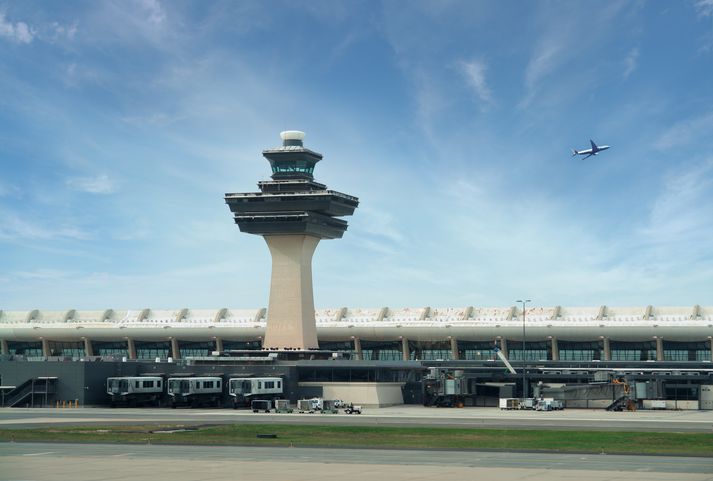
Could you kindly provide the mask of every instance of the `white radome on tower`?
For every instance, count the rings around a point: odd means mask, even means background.
[[[283,141],[286,140],[303,140],[306,134],[302,131],[292,130],[287,130],[289,131],[284,131],[280,133],[280,136]]]

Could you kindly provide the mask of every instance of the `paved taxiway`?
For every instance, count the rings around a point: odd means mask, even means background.
[[[395,481],[445,479],[496,479],[500,481],[523,480],[610,480],[645,481],[672,480],[683,481],[704,480],[713,481],[713,459],[708,458],[514,453],[447,451],[230,447],[207,446],[107,445],[97,445],[0,443],[0,481],[21,480],[84,481],[101,479],[108,481],[147,479],[162,481],[260,479],[266,481],[290,479],[296,481],[362,481],[366,479],[387,479]]]
[[[493,408],[440,409],[417,406],[398,406],[390,408],[368,409],[362,415],[280,414],[257,414],[247,411],[224,409],[153,409],[149,408],[123,409],[87,408],[70,409],[38,408],[33,409],[15,408],[0,408],[0,428],[25,428],[64,425],[116,425],[172,423],[195,425],[202,424],[251,423],[366,425],[393,426],[427,426],[497,428],[548,429],[571,429],[640,431],[713,432],[713,411],[664,411],[608,412],[601,410],[568,410],[553,412],[515,411],[503,411]]]

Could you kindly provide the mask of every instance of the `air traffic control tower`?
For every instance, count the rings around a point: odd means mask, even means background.
[[[263,156],[270,162],[273,180],[257,182],[260,192],[226,194],[225,199],[241,232],[262,235],[269,247],[272,259],[272,270],[266,332],[262,347],[270,349],[292,349],[305,350],[318,348],[313,294],[311,262],[316,246],[321,239],[341,238],[347,227],[347,222],[337,217],[351,215],[358,205],[358,198],[327,189],[326,185],[316,182],[313,177],[314,166],[322,159],[322,155],[303,146],[304,133],[299,131],[285,131],[280,134],[283,141],[282,146],[263,151]]]

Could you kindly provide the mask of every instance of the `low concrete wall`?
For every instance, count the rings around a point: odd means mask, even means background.
[[[643,409],[658,409],[654,406],[661,404],[661,405],[666,404],[664,409],[669,410],[699,410],[699,401],[695,400],[664,400],[666,401],[644,399],[642,404]]]
[[[325,382],[303,382],[299,384],[300,388],[307,387],[321,387],[323,391],[323,395],[324,399],[340,399],[348,403],[352,403],[368,407],[383,407],[403,404],[402,387],[405,383],[389,383],[383,382],[375,383],[361,382],[357,383]]]

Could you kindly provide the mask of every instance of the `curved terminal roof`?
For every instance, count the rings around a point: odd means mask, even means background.
[[[186,340],[219,337],[227,339],[255,339],[265,334],[266,308],[244,309],[221,308],[215,309],[146,309],[112,309],[85,311],[76,310],[56,311],[35,310],[23,311],[0,311],[0,340],[33,340],[44,338],[56,340],[90,338],[95,340],[138,339],[167,339],[173,337]],[[405,338],[415,340],[439,340],[451,337],[464,340],[487,340],[497,338],[520,339],[522,335],[523,312],[516,306],[504,307],[462,307],[350,308],[346,307],[317,309],[315,315],[320,340],[343,340],[355,337],[377,340]],[[672,340],[706,340],[713,336],[713,306],[663,307],[652,306],[620,307],[615,306],[583,307],[554,306],[550,307],[528,307],[525,313],[528,340],[555,338],[573,340],[591,340],[606,337],[623,340],[649,340],[656,337]]]

